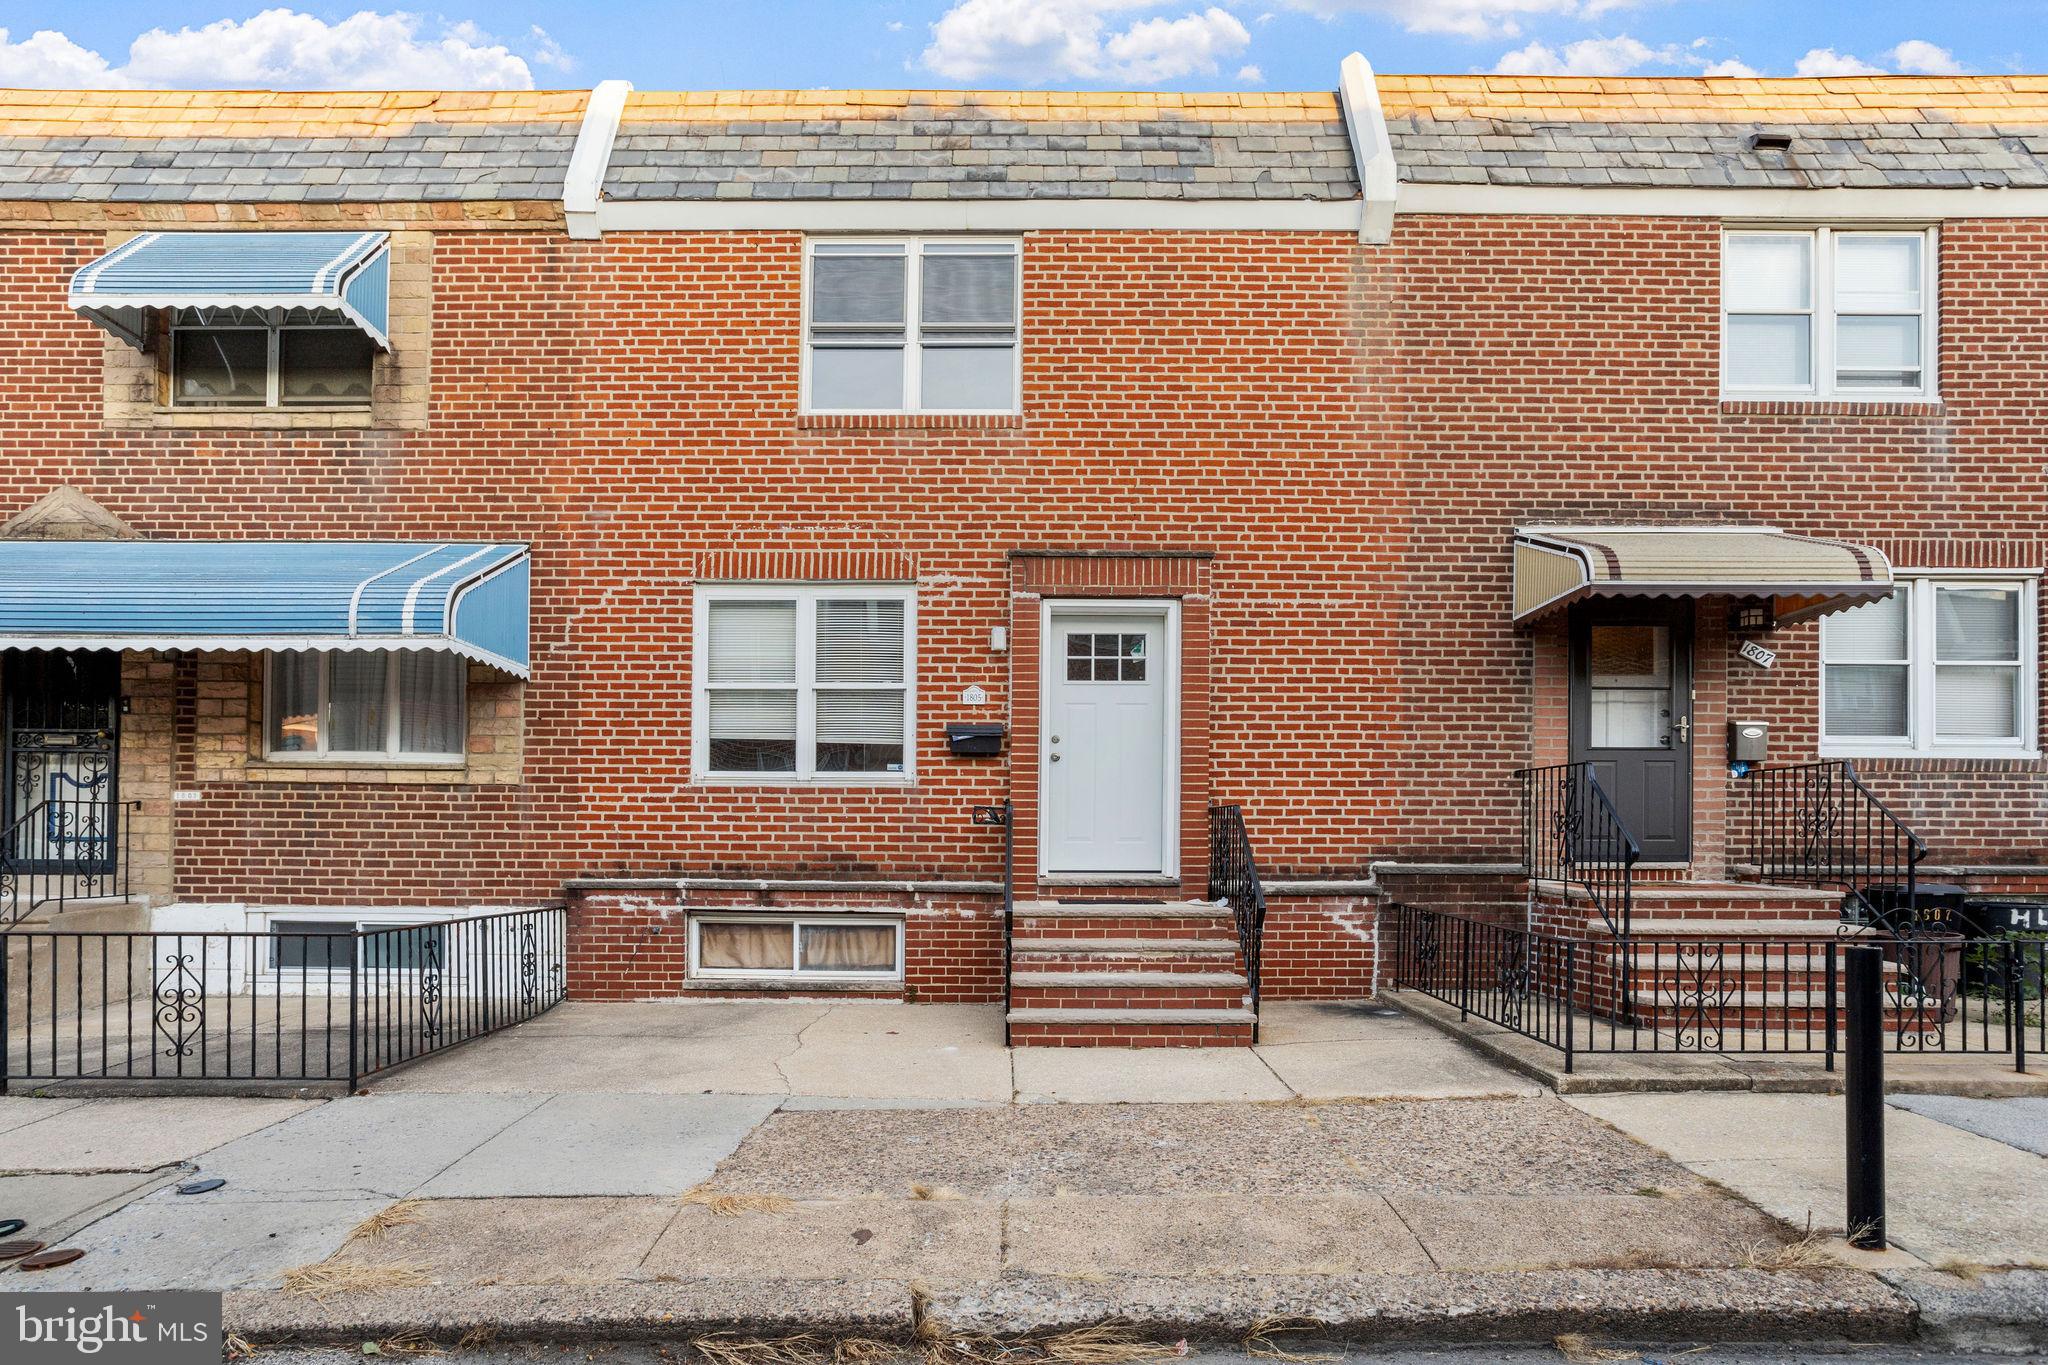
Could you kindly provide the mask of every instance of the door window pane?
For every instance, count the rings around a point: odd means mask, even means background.
[[[386,709],[387,655],[360,651],[340,651],[329,654],[328,731],[328,751],[345,753],[378,752],[386,749]]]
[[[1658,625],[1594,625],[1589,628],[1589,744],[1595,748],[1657,748],[1670,746],[1671,663],[1671,629]]]
[[[352,328],[285,329],[279,333],[279,385],[281,402],[287,405],[362,403],[370,399],[375,346],[366,334]]]
[[[1908,734],[1908,667],[1901,665],[1833,665],[1826,666],[1825,730],[1830,736],[1902,738]]]
[[[699,967],[713,970],[745,970],[786,972],[792,969],[794,925],[787,923],[740,923],[699,922]]]
[[[205,406],[263,406],[267,401],[269,332],[258,329],[180,329],[173,331],[173,400],[177,404]]]
[[[896,967],[896,929],[890,925],[827,925],[805,924],[801,929],[799,969],[803,971],[892,973]]]
[[[271,661],[268,702],[268,744],[272,753],[317,753],[319,744],[317,715],[320,683],[321,655],[312,651],[289,651],[273,654]]]

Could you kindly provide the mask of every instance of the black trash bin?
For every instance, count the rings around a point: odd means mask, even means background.
[[[1962,931],[1967,892],[1962,886],[1947,883],[1929,882],[1919,884],[1910,898],[1906,884],[1874,884],[1862,888],[1862,895],[1870,908],[1863,922],[1878,929],[1903,936],[1934,930]]]

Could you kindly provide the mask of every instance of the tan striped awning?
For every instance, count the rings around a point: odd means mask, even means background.
[[[1777,621],[1797,621],[1891,594],[1891,564],[1879,550],[1849,542],[1790,534],[1766,526],[1629,527],[1534,527],[1518,529],[1514,539],[1514,619],[1518,625],[1580,600],[1595,597],[1752,597],[1773,599]]]

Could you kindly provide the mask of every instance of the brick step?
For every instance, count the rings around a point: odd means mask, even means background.
[[[1146,968],[1130,970],[1076,969],[1048,969],[1036,963],[1018,966],[1013,972],[1012,981],[1015,986],[1058,987],[1129,986],[1134,987],[1244,987],[1249,983],[1244,975],[1235,971],[1218,971],[1210,967],[1184,972]]]
[[[1176,972],[1141,970],[1095,970],[1091,971],[1027,970],[1012,972],[1012,1005],[1019,1008],[1110,1010],[1131,1009],[1232,1009],[1246,1004],[1247,979],[1238,972]]]
[[[1631,937],[1637,939],[1675,939],[1731,942],[1744,939],[1777,939],[1822,942],[1833,940],[1852,942],[1855,936],[1840,934],[1838,918],[1826,920],[1696,917],[1634,920],[1631,926]]]
[[[1013,1046],[1097,1047],[1194,1047],[1249,1046],[1255,1017],[1249,1008],[1217,1009],[1111,1010],[1053,1008],[1013,1008],[1008,1015]]]
[[[1033,971],[1109,972],[1154,972],[1178,975],[1197,975],[1231,970],[1238,966],[1233,944],[1229,950],[1172,953],[1112,952],[1091,952],[1084,949],[1054,952],[1031,951],[1014,953],[1012,974]]]

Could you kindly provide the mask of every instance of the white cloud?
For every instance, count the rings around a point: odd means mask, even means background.
[[[1712,63],[1703,69],[1702,74],[1709,77],[1757,77],[1761,75],[1759,71],[1738,59],[1731,58]]]
[[[1964,73],[1966,68],[1957,61],[1950,50],[1924,40],[1915,39],[1902,42],[1886,54],[1893,69],[1901,73],[1927,75],[1952,75]]]
[[[1159,9],[1158,0],[959,0],[932,25],[932,41],[919,59],[924,67],[948,79],[979,80],[994,77],[1033,80],[1060,78],[1147,84],[1218,69],[1220,59],[1241,53],[1249,46],[1251,36],[1237,17],[1216,5],[1175,18],[1159,16],[1136,18],[1119,29],[1114,21],[1128,12]]]
[[[1254,64],[1248,64],[1239,68],[1235,78],[1239,83],[1253,85],[1262,84],[1265,79],[1261,68]]]
[[[1852,55],[1839,53],[1832,48],[1815,48],[1810,50],[1795,63],[1793,75],[1804,77],[1817,77],[1881,73],[1881,68],[1871,65]]]
[[[1670,66],[1686,62],[1686,50],[1675,45],[1656,50],[1632,37],[1623,35],[1612,38],[1585,39],[1566,44],[1561,51],[1537,41],[1503,55],[1492,69],[1498,74],[1536,75],[1620,76],[1653,64]]]
[[[414,13],[362,11],[335,22],[277,7],[240,21],[226,19],[173,32],[155,28],[136,37],[120,66],[55,31],[41,31],[16,44],[0,29],[0,84],[25,87],[137,87],[293,89],[459,88],[533,88],[534,80],[530,62],[470,23],[429,22]],[[532,63],[565,70],[574,62],[537,26],[532,32]]]
[[[1651,0],[1286,0],[1290,6],[1328,20],[1346,12],[1368,11],[1392,19],[1410,32],[1450,34],[1474,39],[1520,36],[1522,19],[1551,17],[1591,19],[1614,11],[1636,7]]]

